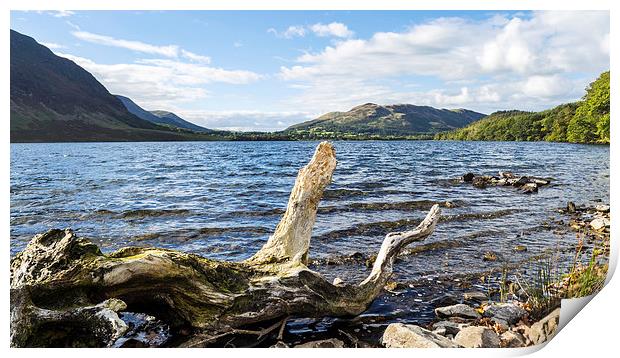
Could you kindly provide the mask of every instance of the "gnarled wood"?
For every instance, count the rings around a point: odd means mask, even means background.
[[[243,262],[224,262],[212,260],[196,255],[158,248],[128,247],[106,255],[87,239],[76,237],[72,230],[51,230],[32,239],[24,251],[17,254],[11,261],[11,346],[46,345],[39,339],[52,327],[62,323],[90,333],[92,345],[111,346],[124,329],[113,324],[119,321],[116,311],[124,309],[151,314],[173,326],[190,325],[198,333],[185,342],[185,346],[205,346],[223,335],[250,332],[242,328],[254,324],[267,323],[277,328],[276,322],[288,316],[312,317],[357,315],[363,312],[379,294],[392,273],[392,265],[399,252],[411,242],[424,239],[432,233],[441,212],[436,204],[419,226],[410,231],[387,234],[369,276],[361,283],[342,282],[335,285],[305,266],[311,233],[322,192],[329,183],[336,163],[334,150],[331,144],[323,142],[318,147],[310,163],[300,171],[291,194],[286,213],[265,246],[251,258]],[[73,319],[89,309],[96,314],[105,309],[105,318],[98,328],[89,323],[81,326]],[[115,310],[110,308],[110,302],[114,303]],[[258,330],[262,336],[265,330]]]

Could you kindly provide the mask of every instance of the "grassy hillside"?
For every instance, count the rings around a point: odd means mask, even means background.
[[[383,106],[371,103],[367,103],[356,107],[346,112],[330,112],[316,119],[291,126],[284,131],[299,136],[321,137],[344,136],[354,137],[359,136],[365,137],[372,136],[392,137],[417,136],[462,127],[484,116],[483,114],[463,109],[452,110],[406,104],[392,105]]]
[[[527,141],[545,141],[587,143],[609,143],[610,104],[610,71],[601,74],[598,79],[589,85],[582,100],[575,103],[562,104],[552,109],[539,112],[507,111],[496,112],[477,121],[463,128],[435,135],[435,139],[442,140],[468,140]]]

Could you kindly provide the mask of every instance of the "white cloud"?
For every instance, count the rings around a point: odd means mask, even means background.
[[[302,26],[289,26],[285,31],[281,32],[278,31],[274,28],[270,28],[266,31],[270,33],[271,33],[278,37],[285,38],[289,39],[295,37],[304,37],[306,33],[306,29]]]
[[[73,36],[85,41],[103,45],[124,48],[134,51],[152,54],[161,55],[168,57],[178,57],[179,47],[175,45],[159,46],[149,44],[137,41],[118,39],[108,36],[96,34],[84,31],[72,31]]]
[[[211,58],[207,56],[204,56],[196,54],[186,50],[182,49],[181,51],[181,55],[186,58],[192,61],[201,63],[208,64],[211,62]]]
[[[59,18],[65,17],[69,17],[75,14],[75,12],[74,11],[66,10],[53,10],[45,11],[37,10],[36,12],[39,14],[46,14]]]
[[[579,98],[583,92],[583,84],[609,67],[609,13],[605,11],[545,11],[509,17],[497,15],[487,19],[441,18],[417,24],[401,32],[379,32],[366,39],[348,39],[331,45],[318,52],[301,55],[295,60],[295,64],[280,67],[279,78],[305,90],[291,100],[300,108],[346,110],[365,101],[384,103],[404,102],[442,106],[456,106],[482,109],[507,108],[544,108],[560,101],[569,101]],[[432,89],[408,93],[404,85],[394,85],[395,80],[401,84],[418,78],[433,78]]]
[[[66,48],[66,46],[55,43],[49,42],[41,42],[41,44],[50,49],[61,49]]]
[[[335,36],[333,37],[347,38],[352,37],[354,33],[350,30],[348,28],[345,24],[336,22],[331,22],[333,23],[327,24],[318,23],[310,26],[310,30],[314,32],[318,36],[322,37]]]
[[[139,60],[133,63],[101,64],[85,58],[57,52],[56,54],[72,60],[95,76],[111,93],[124,95],[129,97],[149,109],[166,109],[175,107],[180,103],[188,103],[209,97],[209,92],[204,86],[212,83],[245,84],[259,80],[262,76],[251,71],[237,70],[227,70],[195,63],[184,63],[176,60],[160,59],[149,59]]]

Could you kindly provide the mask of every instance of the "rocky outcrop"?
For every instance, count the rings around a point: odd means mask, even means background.
[[[518,176],[509,172],[499,172],[499,176],[487,175],[476,175],[473,173],[467,173],[462,176],[460,181],[466,183],[470,183],[477,188],[485,188],[489,186],[511,186],[519,189],[522,193],[529,194],[536,193],[540,187],[550,184],[550,179],[526,176]]]
[[[524,327],[524,334],[531,343],[535,345],[540,344],[547,341],[552,338],[555,334],[558,328],[560,312],[560,308],[555,309],[555,310],[539,321],[533,324],[529,327]]]

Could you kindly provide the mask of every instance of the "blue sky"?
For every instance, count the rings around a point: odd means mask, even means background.
[[[574,11],[533,12],[479,11],[72,11],[11,11],[11,27],[50,47],[56,54],[71,59],[89,71],[113,93],[127,96],[147,110],[170,110],[191,121],[210,128],[254,130],[277,130],[331,111],[345,111],[366,101],[382,104],[408,103],[445,108],[466,108],[486,113],[506,109],[540,110],[581,97],[585,86],[609,66],[609,13]]]

